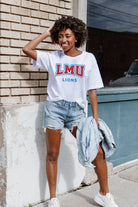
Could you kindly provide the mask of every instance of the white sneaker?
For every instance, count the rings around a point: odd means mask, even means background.
[[[115,202],[113,196],[109,193],[108,193],[104,196],[105,195],[101,195],[98,191],[98,193],[95,197],[95,199],[94,197],[95,202],[104,207],[119,207]]]
[[[58,198],[53,198],[49,200],[48,203],[48,207],[60,207],[60,204]]]

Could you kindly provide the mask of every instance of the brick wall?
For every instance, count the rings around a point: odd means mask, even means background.
[[[46,99],[47,91],[48,73],[42,70],[38,70],[33,68],[32,64],[32,60],[28,57],[26,57],[22,51],[22,47],[39,34],[45,31],[46,28],[53,25],[55,19],[56,19],[61,15],[72,15],[72,0],[1,0],[1,35],[0,44],[1,48],[0,67],[0,103],[5,104],[27,103],[34,102],[43,101]],[[36,48],[50,51],[54,50],[59,49],[59,46],[51,44],[50,37],[44,41]]]

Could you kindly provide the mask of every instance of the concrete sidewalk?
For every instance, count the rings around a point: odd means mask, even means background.
[[[132,164],[124,166],[122,165],[113,169],[113,173],[109,176],[109,183],[110,191],[114,196],[116,202],[119,206],[120,207],[138,207],[138,161],[137,161]],[[96,183],[91,185],[83,187],[75,191],[67,193],[63,195],[58,196],[58,197],[60,201],[61,207],[96,207],[100,206],[96,204],[93,199],[96,193],[98,192],[99,188],[98,183]],[[35,206],[36,207],[47,207],[47,203],[46,202]]]

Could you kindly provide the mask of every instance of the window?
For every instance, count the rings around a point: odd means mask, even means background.
[[[106,0],[88,0],[87,11],[88,38],[87,47],[87,51],[94,53],[96,57],[103,79],[105,86],[116,86],[111,84],[115,80],[121,77],[125,77],[132,63],[133,61],[136,67],[138,67],[138,63],[135,63],[138,58],[138,13],[137,15],[138,7],[138,2],[131,0],[133,1],[126,0],[122,1]],[[131,81],[131,85],[138,85],[138,74],[135,74],[137,77]]]

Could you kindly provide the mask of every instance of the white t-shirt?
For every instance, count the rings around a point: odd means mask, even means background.
[[[49,72],[49,77],[48,86],[47,90],[48,94],[47,100],[52,101],[64,100],[73,102],[77,102],[80,106],[84,108],[86,105],[86,97],[87,91],[91,89],[95,89],[103,87],[103,84],[102,80],[97,63],[97,62],[93,54],[88,52],[83,51],[82,54],[79,55],[75,57],[68,56],[64,54],[65,53],[59,51],[55,51],[51,53],[37,50],[37,60],[33,62],[33,67],[38,68],[46,70]]]

